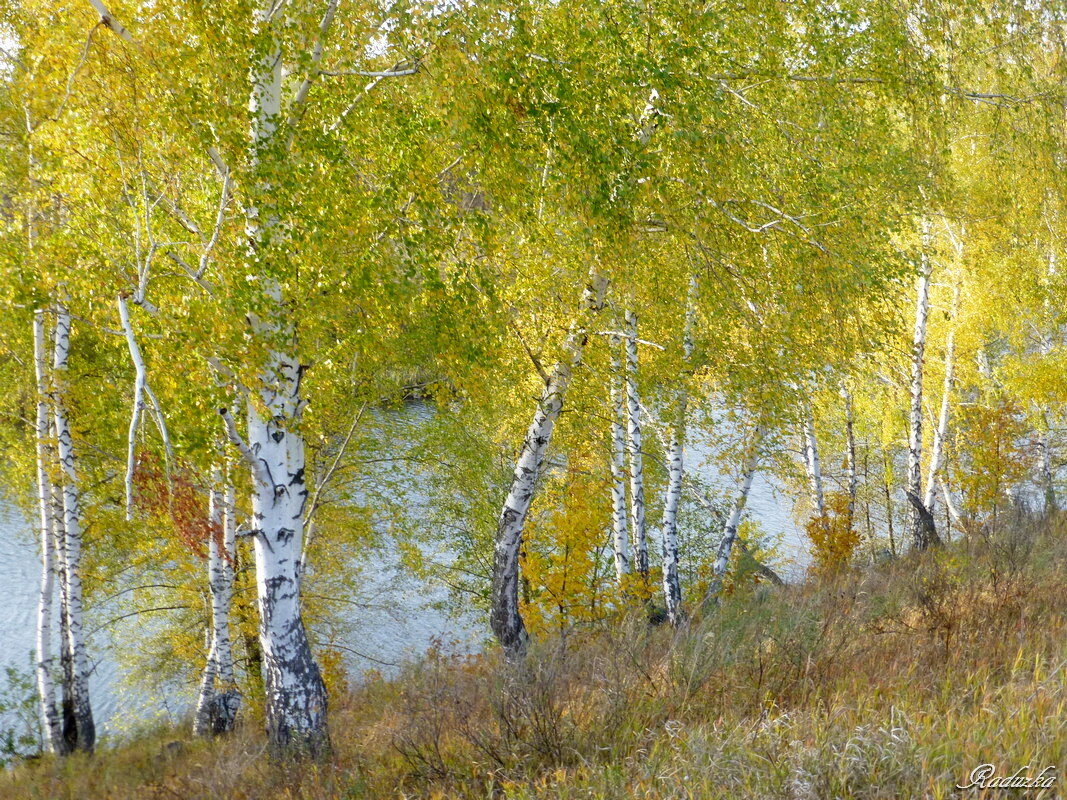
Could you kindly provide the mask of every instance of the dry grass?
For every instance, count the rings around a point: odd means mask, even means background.
[[[379,798],[403,796],[454,798],[889,798],[962,796],[953,787],[981,762],[992,762],[1004,774],[1024,765],[1067,767],[1067,520],[1018,521],[990,538],[951,546],[939,554],[837,579],[731,598],[714,614],[678,634],[631,619],[543,643],[521,671],[504,670],[493,656],[457,660],[432,654],[395,680],[373,680],[333,705],[331,720],[334,752],[327,762],[283,765],[268,762],[259,731],[251,724],[226,741],[192,742],[183,731],[160,731],[94,757],[26,764],[0,777],[0,796],[7,798]],[[964,797],[1021,796],[1019,791],[963,792]],[[1064,783],[1048,797],[1067,793]]]

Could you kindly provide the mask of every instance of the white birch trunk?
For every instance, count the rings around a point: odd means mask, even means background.
[[[936,481],[942,465],[944,445],[948,432],[952,390],[954,385],[955,319],[960,290],[958,283],[954,289],[952,309],[952,322],[946,336],[946,344],[944,362],[945,374],[938,419],[931,443],[930,461],[928,467],[923,503],[931,515],[935,514],[936,493],[937,485]]]
[[[127,522],[133,519],[134,499],[134,476],[136,464],[136,438],[144,406],[144,395],[146,380],[144,362],[134,336],[125,297],[120,295],[118,299],[118,305],[122,327],[126,337],[128,347],[135,370],[135,378],[131,418],[127,438],[127,459],[125,477],[125,510]]]
[[[282,118],[282,56],[279,36],[273,29],[270,1],[253,12],[254,27],[266,39],[263,56],[253,65],[251,80],[252,160],[256,175],[251,192],[254,198],[245,209],[247,238],[253,251],[250,267],[258,274],[265,297],[262,317],[253,318],[253,335],[260,339],[267,353],[257,403],[250,398],[247,407],[248,443],[243,442],[230,415],[224,408],[229,436],[241,451],[252,470],[252,508],[255,524],[254,549],[264,677],[267,732],[270,747],[278,755],[320,755],[328,749],[326,689],[310,648],[301,612],[299,577],[304,515],[307,498],[303,438],[297,427],[304,402],[300,393],[303,368],[295,354],[295,329],[278,280],[269,274],[284,253],[278,242],[281,232],[272,200],[271,169],[281,149],[275,141],[278,123]]]
[[[764,432],[761,424],[757,424],[747,448],[742,467],[741,486],[730,515],[725,525],[723,534],[712,569],[712,579],[704,599],[704,605],[716,601],[719,595],[737,537],[738,529],[758,466],[761,445]]]
[[[952,521],[955,522],[962,532],[966,532],[966,524],[964,519],[961,514],[943,477],[939,477],[938,482]]]
[[[55,531],[50,473],[52,453],[49,443],[50,423],[48,401],[48,380],[45,314],[39,309],[34,316],[34,348],[37,397],[35,437],[41,556],[41,572],[36,631],[36,672],[43,734],[46,751],[62,755],[65,751],[61,721],[56,703],[55,689],[52,677],[52,611],[55,593],[54,580],[56,572],[55,555]]]
[[[575,369],[580,363],[588,337],[588,326],[603,307],[608,283],[606,279],[593,273],[584,291],[578,314],[571,326],[563,348],[563,356],[554,368],[544,387],[517,460],[510,488],[499,519],[495,543],[490,618],[491,628],[508,658],[513,660],[524,655],[528,637],[518,606],[519,562],[524,524],[533,498],[544,457]]]
[[[227,480],[225,494],[220,488],[221,476],[216,469],[209,504],[208,577],[211,600],[210,645],[201,681],[194,724],[194,734],[202,736],[223,734],[232,730],[240,703],[234,676],[232,648],[228,621],[232,601],[235,547],[235,527],[233,523],[233,492]]]
[[[664,499],[663,518],[661,529],[662,545],[662,578],[667,619],[672,626],[677,626],[681,621],[681,590],[678,561],[677,515],[681,497],[684,474],[684,447],[688,393],[687,381],[692,369],[692,357],[694,348],[693,335],[695,320],[696,288],[696,276],[692,275],[690,279],[683,335],[683,368],[676,397],[676,418],[666,455],[668,478]]]
[[[809,485],[809,492],[813,515],[819,519],[825,520],[826,511],[821,468],[812,410],[809,403],[805,408],[805,415],[803,425],[805,461]]]
[[[59,461],[62,470],[63,484],[62,488],[65,550],[65,573],[66,627],[72,664],[71,697],[77,732],[77,749],[92,751],[95,744],[95,728],[89,696],[89,665],[84,638],[83,619],[83,599],[81,577],[81,545],[80,500],[73,442],[64,402],[71,325],[70,316],[65,307],[58,306],[55,336],[54,367],[55,392],[53,403]]]
[[[928,223],[924,223],[922,238],[921,270],[917,283],[916,315],[911,357],[911,369],[908,453],[905,492],[913,498],[909,510],[909,522],[915,547],[921,551],[936,543],[936,533],[931,536],[928,528],[922,524],[921,511],[914,505],[921,502],[922,490],[921,468],[922,464],[923,392],[923,376],[927,321],[929,309],[929,284],[932,266],[928,251],[930,245]]]
[[[626,381],[628,408],[628,418],[627,422],[630,481],[630,525],[636,570],[647,581],[649,567],[645,516],[644,479],[639,388],[637,382],[638,365],[637,316],[633,311],[627,311],[625,315],[626,327]]]
[[[56,574],[59,580],[59,644],[62,681],[61,692],[61,720],[63,739],[63,749],[65,753],[73,752],[77,744],[77,724],[74,711],[73,688],[74,679],[73,658],[70,646],[68,605],[67,600],[69,595],[67,561],[67,541],[65,533],[62,490],[59,481],[51,481],[51,503],[53,527],[53,538],[57,563]],[[51,422],[51,441],[56,442],[54,413]]]
[[[610,340],[611,360],[612,442],[611,472],[612,476],[612,535],[616,575],[619,585],[623,584],[625,575],[631,572],[632,566],[628,527],[626,475],[626,408],[623,369],[621,353],[623,346],[620,336],[612,336]]]
[[[842,388],[842,394],[845,410],[845,417],[847,461],[846,472],[848,499],[848,523],[850,530],[854,525],[858,488],[858,480],[853,402],[851,393],[847,386]]]

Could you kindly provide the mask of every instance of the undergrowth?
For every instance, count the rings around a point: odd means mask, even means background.
[[[727,598],[721,607],[675,631],[631,617],[538,643],[522,667],[505,667],[494,654],[465,658],[432,653],[394,678],[371,677],[346,696],[332,699],[332,755],[321,762],[271,764],[258,726],[250,722],[224,741],[195,741],[183,730],[158,730],[90,757],[32,760],[0,775],[0,796],[14,798],[387,798],[805,798],[1019,797],[1020,790],[955,790],[976,766],[992,762],[1000,775],[1067,766],[1067,518],[1033,520],[1021,517],[997,532],[953,543],[938,552],[779,588],[763,587]],[[1067,794],[1063,778],[1045,797]]]

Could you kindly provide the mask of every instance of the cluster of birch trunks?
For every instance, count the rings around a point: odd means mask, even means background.
[[[545,378],[543,390],[522,446],[499,521],[495,542],[491,620],[494,634],[510,658],[522,657],[530,640],[519,607],[520,556],[524,523],[530,509],[552,435],[574,370],[578,367],[595,321],[607,304],[608,280],[593,272],[569,331],[562,359]],[[612,477],[611,537],[617,581],[621,586],[634,571],[648,584],[649,571],[648,528],[646,519],[642,431],[642,405],[638,385],[639,345],[661,346],[639,339],[637,313],[625,311],[625,330],[603,332],[611,341]],[[915,327],[912,345],[906,485],[903,490],[911,509],[909,528],[914,548],[923,550],[940,543],[933,515],[939,486],[952,516],[960,520],[951,496],[940,477],[953,383],[954,329],[950,328],[946,341],[945,376],[937,425],[933,433],[925,486],[921,474],[923,438],[923,382],[931,261],[924,251],[917,286]],[[663,601],[667,620],[676,627],[684,620],[678,564],[678,510],[685,482],[684,448],[688,397],[684,376],[691,370],[695,298],[698,288],[695,274],[690,281],[682,340],[683,372],[679,379],[669,436],[662,442],[667,474],[660,532]],[[757,410],[754,423],[746,434],[740,484],[725,522],[701,606],[717,600],[738,538],[738,531],[757,469],[768,422]],[[805,402],[802,417],[803,452],[813,518],[824,523],[829,519],[811,404]],[[858,476],[850,389],[841,387],[845,411],[848,524],[851,528],[856,505]],[[775,583],[781,579],[763,564],[758,569]],[[1051,468],[1043,470],[1051,486]],[[956,285],[953,315],[960,291]]]

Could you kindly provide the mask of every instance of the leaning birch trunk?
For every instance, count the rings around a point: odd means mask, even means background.
[[[36,674],[45,747],[48,752],[62,755],[65,751],[62,727],[56,703],[52,671],[52,610],[54,601],[55,553],[55,534],[50,473],[52,452],[48,442],[50,430],[48,399],[48,378],[44,311],[38,310],[34,316],[34,348],[37,391],[36,426],[35,433],[36,445],[37,486],[40,523],[41,573],[36,632]]]
[[[546,450],[548,446],[574,371],[580,363],[588,337],[588,326],[603,307],[608,283],[604,277],[594,273],[584,291],[578,314],[571,326],[563,348],[563,355],[548,377],[518,457],[509,491],[500,515],[495,542],[490,617],[491,628],[507,657],[512,660],[523,657],[529,639],[518,605],[519,565],[523,528],[533,497]]]
[[[233,580],[233,561],[235,553],[235,529],[232,510],[233,494],[227,481],[225,494],[219,489],[220,475],[216,469],[209,501],[208,579],[211,598],[210,648],[202,675],[194,723],[194,734],[199,736],[216,735],[229,732],[233,729],[240,701],[234,678],[233,657],[228,620],[232,602]]]
[[[936,531],[932,536],[919,507],[922,490],[921,462],[922,458],[923,380],[924,359],[929,301],[929,284],[932,266],[928,251],[929,245],[928,223],[924,223],[922,241],[921,270],[917,283],[916,315],[911,357],[911,369],[908,454],[905,493],[911,505],[909,519],[914,546],[919,550],[924,550],[937,543]]]
[[[640,409],[641,405],[637,377],[638,367],[637,316],[633,311],[627,311],[625,315],[626,327],[626,381],[628,408],[628,446],[630,478],[630,524],[636,570],[646,582],[649,568],[645,516],[644,479]]]
[[[967,533],[967,524],[960,511],[957,507],[947,484],[943,476],[938,478],[938,482],[950,516],[962,532]]]
[[[676,397],[676,418],[667,452],[668,479],[664,499],[663,519],[661,528],[662,546],[662,579],[667,619],[672,626],[677,626],[681,620],[681,590],[678,561],[677,515],[680,502],[684,475],[684,444],[686,429],[686,413],[688,398],[688,389],[686,382],[691,372],[694,346],[693,336],[696,295],[696,275],[691,275],[683,335],[683,368]]]
[[[135,370],[134,396],[127,442],[127,459],[125,481],[126,505],[126,519],[132,521],[134,506],[133,486],[136,462],[136,438],[140,421],[146,408],[145,397],[151,402],[147,407],[154,419],[164,447],[165,464],[168,481],[170,480],[173,457],[172,448],[167,427],[159,402],[148,383],[145,363],[134,333],[125,296],[119,295],[118,302],[121,323],[131,360]]]
[[[952,323],[946,335],[946,342],[944,362],[945,374],[938,420],[931,443],[931,451],[923,500],[923,504],[932,516],[935,514],[935,505],[937,497],[937,487],[936,480],[942,465],[944,447],[947,435],[952,392],[954,384],[954,354],[955,326],[954,322],[958,305],[960,289],[958,283],[954,289],[952,309]]]
[[[74,449],[64,401],[70,336],[70,315],[64,306],[58,306],[57,312],[54,359],[55,394],[53,403],[59,461],[61,466],[63,481],[63,505],[65,552],[67,633],[72,662],[72,677],[71,688],[74,714],[77,730],[77,748],[91,753],[95,744],[95,728],[89,694],[89,665],[84,638],[83,619],[83,599],[81,577],[81,546],[80,501]]]
[[[253,336],[262,344],[265,358],[256,398],[249,397],[247,405],[248,442],[243,441],[227,408],[222,410],[229,436],[251,468],[256,578],[265,689],[265,714],[269,746],[275,755],[323,755],[329,748],[326,689],[313,656],[302,617],[300,594],[300,562],[307,497],[304,442],[298,426],[304,403],[300,387],[304,369],[295,353],[296,329],[277,277],[260,277],[263,298],[260,315],[250,315]],[[271,1],[253,10],[254,29],[264,38],[263,51],[251,69],[252,165],[254,173],[246,212],[246,231],[251,259],[265,266],[249,266],[250,272],[261,275],[286,257],[274,200],[271,167],[278,167],[277,131],[282,112],[283,75],[280,36],[274,29]]]
[[[712,579],[703,601],[704,606],[717,601],[729,563],[733,548],[737,540],[738,529],[758,466],[761,444],[764,431],[761,424],[757,424],[747,448],[742,468],[742,478],[740,490],[730,516],[725,524],[723,534],[712,569]]]
[[[617,581],[621,587],[625,580],[624,576],[631,572],[632,566],[628,529],[626,475],[626,411],[624,381],[621,353],[623,346],[621,338],[613,335],[610,340],[611,356],[612,447],[611,467],[612,483],[612,537]]]

